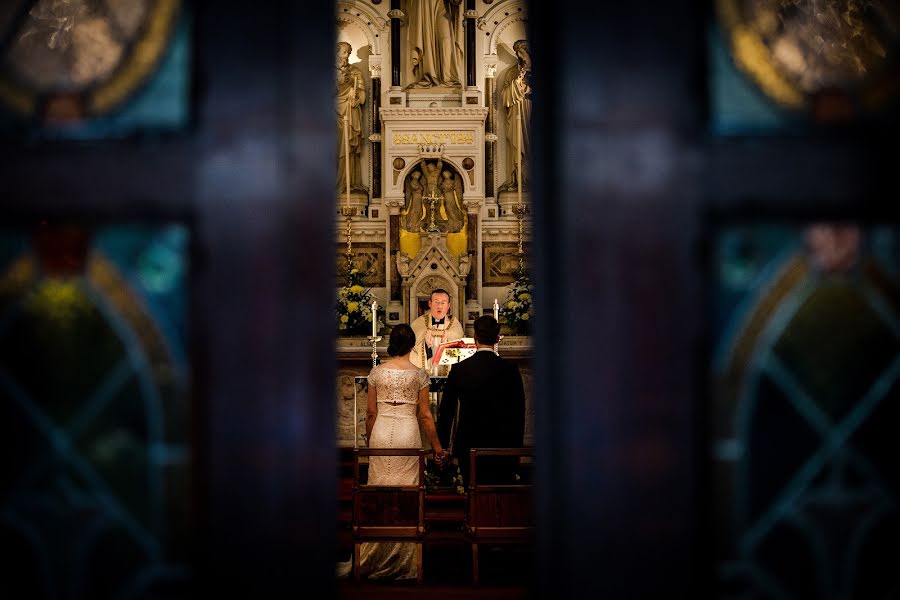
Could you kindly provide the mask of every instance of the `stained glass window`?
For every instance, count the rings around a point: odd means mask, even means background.
[[[184,596],[189,582],[192,520],[190,374],[187,352],[187,284],[189,231],[180,224],[86,226],[45,224],[34,228],[4,229],[0,234],[0,428],[7,447],[0,476],[0,527],[7,550],[1,587],[11,597],[151,598]]]
[[[765,598],[885,598],[900,589],[896,558],[900,553],[900,474],[895,467],[900,407],[900,228],[849,223],[817,223],[806,226],[764,225],[725,226],[718,234],[713,255],[716,346],[712,387],[710,448],[718,597]]]

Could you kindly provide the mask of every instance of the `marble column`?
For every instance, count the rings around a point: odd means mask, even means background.
[[[495,92],[495,83],[496,63],[485,62],[485,101],[488,111],[485,122],[485,198],[493,198],[495,193],[494,187],[495,171],[495,144],[497,139],[496,128]]]
[[[474,300],[478,301],[479,285],[479,270],[480,270],[478,249],[480,237],[479,224],[479,215],[483,202],[480,198],[475,200],[465,200],[464,202],[467,212],[467,253],[469,257],[469,271],[467,275],[466,286],[466,301]]]
[[[391,0],[390,6],[391,10],[388,14],[391,19],[391,84],[392,88],[400,88],[400,67],[401,37],[400,30],[403,13],[400,9],[400,0]]]
[[[402,301],[401,277],[397,265],[397,255],[400,250],[400,213],[403,208],[404,202],[403,198],[398,200],[389,200],[385,201],[385,207],[389,212],[389,224],[387,262],[387,272],[390,282],[390,289],[389,300],[393,302],[396,301]]]
[[[467,88],[473,88],[476,84],[475,61],[475,37],[477,13],[475,9],[475,0],[466,0],[466,9],[465,13],[466,21],[466,26],[465,30],[466,38],[465,42],[466,62],[466,84]]]
[[[381,129],[380,114],[381,92],[381,64],[370,65],[371,79],[371,91],[370,96],[372,133],[371,154],[372,173],[371,180],[371,199],[381,198],[381,158]]]

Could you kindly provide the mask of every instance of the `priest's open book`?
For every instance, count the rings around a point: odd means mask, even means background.
[[[434,354],[432,362],[433,365],[452,365],[460,362],[470,357],[475,353],[477,348],[475,343],[474,338],[463,338],[440,344]]]

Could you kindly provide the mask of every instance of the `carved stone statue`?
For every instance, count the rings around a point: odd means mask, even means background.
[[[406,210],[402,216],[404,229],[410,232],[419,232],[423,221],[426,217],[426,208],[423,203],[424,186],[421,180],[422,174],[420,170],[415,170],[410,175],[405,186]]]
[[[469,273],[471,266],[470,262],[471,258],[469,254],[463,254],[459,256],[458,263],[458,269],[460,277],[467,277]]]
[[[506,110],[506,135],[507,141],[506,166],[507,180],[500,186],[500,191],[516,189],[519,181],[518,166],[518,158],[521,153],[522,171],[521,181],[523,190],[527,187],[527,160],[530,153],[530,138],[529,134],[531,111],[531,78],[532,72],[531,61],[526,40],[519,40],[512,46],[518,59],[517,64],[507,69],[500,90],[501,101]],[[521,117],[521,141],[519,121]]]
[[[409,28],[407,34],[412,70],[412,83],[407,87],[460,87],[463,80],[465,68],[463,22],[461,0],[415,0],[408,3]]]
[[[366,191],[362,184],[361,167],[360,159],[364,141],[362,129],[364,121],[362,107],[366,99],[365,85],[362,72],[359,68],[349,63],[349,58],[352,48],[348,42],[337,42],[337,103],[338,149],[338,172],[337,189],[341,192],[346,192],[347,151],[349,148],[350,190]],[[345,148],[344,130],[346,124],[348,140]]]
[[[411,257],[405,253],[399,251],[396,255],[396,262],[399,274],[403,277],[408,277],[410,273],[410,269]]]
[[[443,167],[443,160],[439,158],[433,163],[423,161],[422,168],[426,193],[426,195],[438,194],[438,185],[440,181],[440,174]]]
[[[463,206],[461,181],[458,175],[454,176],[449,170],[444,170],[441,175],[442,178],[439,185],[440,193],[442,197],[441,204],[441,220],[446,223],[446,231],[449,233],[455,233],[460,231],[464,226],[466,222],[466,214]]]

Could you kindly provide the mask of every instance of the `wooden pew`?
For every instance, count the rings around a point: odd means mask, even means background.
[[[521,469],[520,479],[509,483],[481,482],[478,477],[478,465],[481,457],[517,457],[520,465],[524,466],[523,458],[533,459],[534,448],[472,448],[470,454],[470,476],[465,527],[466,537],[471,544],[473,585],[479,585],[479,544],[529,544],[533,542],[534,530],[533,487],[530,467]]]
[[[352,532],[354,547],[354,577],[358,582],[360,578],[360,545],[364,542],[411,542],[416,544],[417,582],[421,583],[423,579],[423,551],[422,544],[425,532],[425,494],[424,471],[425,457],[428,451],[416,448],[392,449],[355,449],[353,484]],[[375,456],[418,456],[419,485],[395,486],[377,486],[361,483],[361,459]]]

